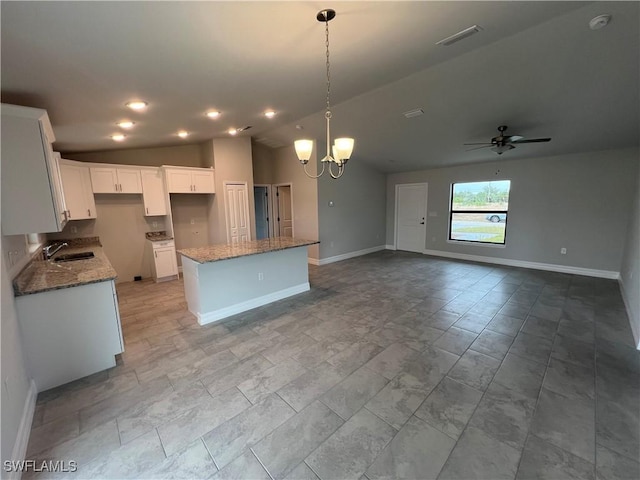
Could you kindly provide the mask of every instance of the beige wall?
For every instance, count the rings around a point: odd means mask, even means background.
[[[1,450],[2,460],[22,460],[12,456],[24,410],[29,394],[30,378],[23,352],[12,286],[12,279],[28,259],[25,249],[25,239],[23,235],[7,237],[3,236],[1,241],[2,259],[0,263],[1,275],[1,348],[2,356],[0,385],[2,400],[1,425]],[[11,256],[14,263],[14,268],[9,268],[8,255],[9,251],[22,253]]]
[[[638,149],[596,151],[552,157],[505,161],[393,174],[387,175],[387,244],[394,244],[395,206],[395,185],[405,183],[428,182],[428,211],[425,249],[448,252],[618,272],[620,268],[636,184],[638,164]],[[447,242],[450,185],[455,182],[471,182],[492,179],[511,179],[511,187],[506,247],[500,248]],[[567,248],[567,255],[559,254],[562,247]]]
[[[255,220],[253,182],[252,146],[250,136],[230,139],[216,139],[211,142],[215,172],[216,194],[213,200],[209,214],[209,237],[212,243],[227,243],[227,236],[224,186],[225,182],[246,182],[248,190],[251,233],[251,239],[255,238]]]
[[[211,200],[212,195],[186,194],[171,194],[171,208],[176,250],[188,248],[202,247],[213,243],[209,237],[208,219],[209,215]],[[178,254],[178,263],[181,264],[181,256]]]
[[[266,184],[268,185],[274,183],[273,179],[274,177],[274,158],[273,149],[255,142],[252,145],[253,168],[254,184]]]
[[[293,145],[276,149],[273,154],[273,184],[284,183],[291,183],[292,187],[294,226],[294,235],[298,238],[315,240],[319,238],[318,211],[318,188],[317,181],[306,176],[303,169],[298,160]],[[311,174],[316,174],[316,149],[314,148],[308,167]],[[315,245],[309,248],[309,258],[319,259],[319,247]]]
[[[150,254],[148,250],[149,246],[146,241],[145,233],[149,231],[167,230],[165,223],[166,217],[145,217],[141,194],[96,194],[95,198],[97,219],[72,221],[67,224],[62,232],[46,235],[49,240],[96,236],[100,237],[105,253],[118,275],[117,282],[124,282],[133,281],[135,276],[149,277],[152,275]]]
[[[99,152],[75,153],[62,153],[63,158],[87,162],[151,166],[172,165],[181,166],[202,167],[209,166],[204,163],[202,152],[202,146],[198,144],[138,149],[114,150]]]

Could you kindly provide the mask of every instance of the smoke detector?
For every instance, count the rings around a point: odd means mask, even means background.
[[[590,20],[589,24],[589,28],[592,30],[597,30],[603,28],[608,25],[611,19],[611,15],[607,14],[605,14],[597,16]]]

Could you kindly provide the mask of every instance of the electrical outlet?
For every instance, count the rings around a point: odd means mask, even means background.
[[[195,219],[192,218],[190,221],[190,224],[193,225],[195,224]]]
[[[154,229],[157,228],[158,224],[157,221],[153,221],[152,224],[152,226]]]
[[[6,391],[8,395],[9,393],[9,383],[10,377],[8,376],[6,377],[5,378],[3,383],[4,383],[5,392]]]
[[[561,247],[560,253],[563,255],[567,254],[567,249],[563,247],[562,249]]]
[[[261,272],[259,272],[258,275],[258,280],[260,281],[264,280],[264,274]]]
[[[333,248],[334,247],[334,243],[332,240],[330,243],[330,248]]]

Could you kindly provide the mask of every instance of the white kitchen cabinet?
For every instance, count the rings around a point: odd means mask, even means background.
[[[163,175],[161,169],[141,169],[141,178],[143,190],[143,200],[145,212],[145,216],[161,216],[167,214],[166,197]]]
[[[31,375],[35,381],[38,391],[43,391],[115,366],[115,355],[124,352],[116,292],[113,280],[16,297],[16,306],[22,335],[24,354]]]
[[[139,169],[131,169],[107,167],[91,167],[90,171],[93,193],[129,193],[138,194],[142,193],[142,189],[141,174]]]
[[[150,242],[152,245],[153,265],[153,274],[156,282],[173,279],[178,275],[177,256],[176,258],[175,244],[173,240],[167,240],[165,241],[158,241]]]
[[[89,167],[81,165],[77,162],[62,159],[60,162],[60,169],[66,206],[68,211],[68,216],[69,220],[91,219],[96,218],[96,208],[92,188]]]
[[[52,148],[55,137],[46,110],[3,104],[1,104],[1,147],[2,169],[1,182],[2,234],[9,235],[35,233],[57,232],[62,230],[67,220],[67,215],[58,163]]]
[[[211,194],[215,193],[214,171],[212,169],[183,167],[165,167],[167,179],[167,186],[169,193],[198,193]]]

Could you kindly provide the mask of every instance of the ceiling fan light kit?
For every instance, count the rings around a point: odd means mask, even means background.
[[[530,143],[542,143],[551,141],[551,138],[546,138],[526,139],[525,137],[518,135],[504,135],[508,127],[505,125],[498,126],[499,135],[491,139],[491,142],[485,143],[466,143],[463,145],[472,146],[477,146],[466,151],[469,151],[484,148],[491,147],[491,150],[500,155],[510,150],[514,149],[516,145]]]
[[[296,140],[294,143],[296,154],[300,162],[303,166],[305,174],[311,178],[318,178],[324,174],[326,165],[328,164],[327,170],[332,178],[336,179],[342,176],[347,162],[351,156],[354,146],[354,139],[345,137],[336,139],[334,144],[331,146],[330,133],[330,122],[332,115],[330,103],[330,62],[329,39],[329,32],[328,23],[336,16],[336,12],[331,9],[325,9],[317,13],[316,19],[320,22],[325,23],[326,51],[326,80],[327,88],[325,117],[326,121],[326,155],[321,161],[322,165],[322,169],[319,174],[315,175],[308,173],[306,166],[310,159],[313,148],[313,141],[309,139]],[[332,168],[333,163],[337,165],[337,172],[333,172]]]

